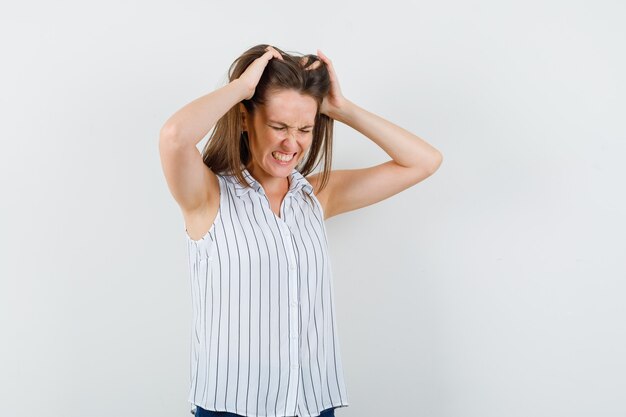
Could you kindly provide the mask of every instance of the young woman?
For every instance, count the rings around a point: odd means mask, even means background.
[[[413,186],[434,173],[442,162],[441,153],[417,136],[360,107],[343,96],[331,60],[318,50],[318,55],[296,56],[264,44],[250,48],[234,61],[229,70],[229,84],[186,105],[169,118],[161,130],[159,148],[167,184],[184,217],[191,281],[193,310],[189,401],[196,416],[333,417],[335,408],[348,406],[334,306],[334,292],[324,219],[374,204]],[[392,159],[379,165],[355,170],[331,170],[333,126],[334,119],[352,127],[381,147]],[[215,127],[201,155],[195,146]],[[312,173],[323,158],[324,166],[320,173]]]

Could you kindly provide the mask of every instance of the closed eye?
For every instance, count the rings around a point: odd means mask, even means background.
[[[281,127],[269,126],[273,129],[278,130],[283,130],[287,128],[285,127]],[[301,132],[308,133],[312,131],[310,130],[304,130],[300,129]]]

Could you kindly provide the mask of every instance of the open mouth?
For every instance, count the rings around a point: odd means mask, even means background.
[[[271,153],[275,160],[282,162],[290,162],[294,157],[296,153],[290,153],[288,154],[277,151],[275,151]]]

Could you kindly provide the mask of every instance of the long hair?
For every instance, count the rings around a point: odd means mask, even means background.
[[[274,47],[282,55],[283,60],[275,58],[270,59],[256,87],[253,97],[241,102],[252,117],[257,107],[265,103],[269,94],[278,90],[290,89],[311,97],[318,103],[312,135],[313,139],[306,158],[302,158],[296,169],[305,177],[319,165],[323,157],[324,162],[321,178],[320,191],[326,186],[332,164],[333,119],[319,112],[323,98],[330,92],[330,77],[325,64],[317,55],[288,54]],[[226,112],[217,122],[202,152],[203,161],[214,173],[232,175],[244,186],[250,186],[243,175],[243,167],[247,166],[251,159],[247,135],[243,130],[242,117],[238,103]],[[230,66],[228,74],[228,82],[238,79],[250,64],[265,53],[267,44],[261,44],[252,47],[239,56]],[[311,65],[317,68],[306,70]],[[312,65],[318,60],[319,65]]]

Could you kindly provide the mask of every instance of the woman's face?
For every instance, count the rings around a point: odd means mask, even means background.
[[[312,142],[312,132],[317,110],[317,102],[311,96],[303,95],[294,90],[281,90],[268,95],[265,105],[257,106],[252,121],[244,108],[244,127],[248,132],[248,136],[252,158],[250,163],[247,167],[250,173],[257,178],[269,176],[285,178],[289,176],[294,168],[307,152]],[[281,156],[285,161],[278,160]]]

